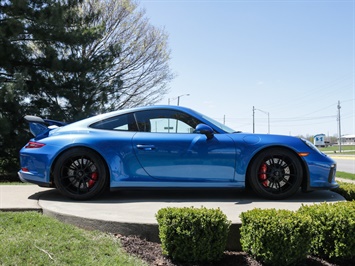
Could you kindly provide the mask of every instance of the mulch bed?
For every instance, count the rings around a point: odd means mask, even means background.
[[[212,263],[198,264],[181,263],[172,261],[171,259],[163,255],[160,244],[144,240],[136,236],[123,236],[119,234],[115,234],[115,237],[119,238],[125,251],[130,254],[140,258],[147,262],[149,265],[156,266],[225,266],[237,266],[235,265],[244,266],[262,266],[263,264],[257,261],[244,252],[226,251],[223,257],[220,261]],[[322,266],[342,266],[355,265],[355,259],[349,261],[345,261],[336,263],[327,261],[316,257],[308,256],[308,258],[299,265]]]

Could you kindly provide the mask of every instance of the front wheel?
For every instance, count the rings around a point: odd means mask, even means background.
[[[64,152],[58,159],[55,164],[53,172],[53,179],[57,188],[63,195],[76,200],[86,200],[99,195],[108,187],[108,177],[105,165],[101,157],[91,150],[84,148],[76,148]]]
[[[249,183],[252,189],[261,197],[272,199],[282,199],[290,197],[298,191],[301,185],[303,176],[303,172],[301,163],[297,155],[295,155],[292,151],[281,148],[273,148],[261,152],[254,158],[250,166],[248,174]]]

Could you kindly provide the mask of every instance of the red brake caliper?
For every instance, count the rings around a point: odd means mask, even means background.
[[[266,171],[267,173],[267,164],[265,163],[263,163],[260,168],[259,171],[260,175],[259,173],[259,178],[260,180],[264,180],[266,181],[262,182],[263,186],[267,187],[268,185],[267,176]]]
[[[88,185],[89,188],[93,187],[96,182],[98,178],[98,174],[97,172],[93,172],[91,175],[91,179],[89,180]]]

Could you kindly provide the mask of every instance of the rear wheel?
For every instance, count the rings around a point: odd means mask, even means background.
[[[108,187],[108,174],[104,162],[101,157],[91,150],[84,148],[75,148],[65,152],[59,157],[54,166],[53,175],[54,182],[57,188],[63,195],[76,200],[86,200],[99,195]]]
[[[289,197],[298,191],[302,182],[303,172],[301,163],[297,155],[295,155],[292,151],[281,148],[273,148],[261,152],[254,158],[250,166],[248,180],[251,187],[256,193],[262,197],[272,199],[283,199]]]

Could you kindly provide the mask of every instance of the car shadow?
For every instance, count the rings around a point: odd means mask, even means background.
[[[337,202],[337,201],[346,201],[342,196],[335,192],[327,190],[319,190],[305,193],[300,190],[294,195],[289,198],[280,200],[273,200],[261,198],[251,191],[243,189],[238,189],[232,188],[234,189],[126,189],[117,191],[107,192],[100,196],[90,200],[80,201],[70,199],[60,194],[56,189],[52,189],[36,193],[30,196],[29,199],[50,201],[79,203],[112,204],[128,203],[149,202],[187,202],[221,202],[232,203],[240,205],[244,204],[263,203],[296,203],[298,202],[307,204],[308,203]]]

